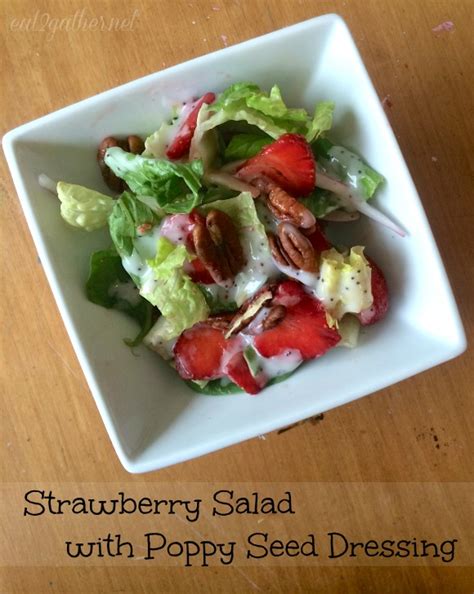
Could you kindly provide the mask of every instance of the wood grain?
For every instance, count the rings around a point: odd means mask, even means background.
[[[2,134],[17,125],[114,86],[183,61],[326,12],[339,12],[350,26],[381,99],[387,97],[386,110],[424,204],[458,301],[469,343],[474,335],[474,204],[472,196],[474,119],[473,13],[471,0],[413,2],[409,0],[253,0],[182,0],[93,2],[89,0],[16,0],[0,3],[1,24],[0,55],[4,77],[0,95]],[[79,367],[40,264],[3,158],[0,163],[0,303],[1,478],[3,483],[88,483],[153,484],[176,481],[345,482],[464,482],[472,480],[472,405],[474,369],[473,349],[453,361],[327,414],[320,424],[305,423],[281,434],[273,434],[149,475],[135,477],[126,473],[118,462]],[[467,592],[473,589],[469,567],[284,567],[199,569],[127,567],[63,567],[59,557],[56,567],[31,567],[3,569],[1,592],[243,592],[247,591],[310,592]],[[130,31],[93,31],[21,30],[20,21],[48,14],[49,20],[66,18],[83,9],[88,17],[130,19],[138,11]],[[435,34],[431,29],[447,19],[454,23],[454,31]],[[447,497],[433,518],[434,525],[451,509]],[[419,516],[406,512],[411,532],[416,535]],[[468,508],[455,509],[457,522],[468,522]],[[13,525],[19,533],[28,529],[20,513]],[[49,524],[44,521],[36,538],[48,540]]]

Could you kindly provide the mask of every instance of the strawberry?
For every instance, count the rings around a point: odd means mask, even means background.
[[[214,284],[215,282],[207,269],[199,258],[194,258],[191,262],[187,271],[188,274],[193,282],[197,283],[206,284]]]
[[[262,390],[266,382],[264,381],[260,381],[252,375],[242,352],[241,351],[232,356],[225,368],[225,372],[231,381],[232,381],[240,387],[246,392],[252,394],[256,394]]]
[[[222,377],[222,368],[221,364],[224,353],[228,345],[222,330],[213,327],[209,324],[203,323],[198,323],[181,334],[176,343],[173,350],[175,357],[175,362],[176,368],[180,376],[185,379],[204,380],[216,379]]]
[[[357,315],[360,323],[364,326],[376,323],[386,315],[389,305],[388,287],[384,276],[381,270],[372,259],[368,258],[371,268],[371,287],[373,298],[373,302],[372,306],[364,310]]]
[[[340,336],[336,329],[328,328],[325,311],[320,301],[305,292],[301,284],[294,281],[284,281],[278,288],[273,303],[285,305],[286,309],[286,314],[282,321],[276,326],[255,337],[254,346],[262,356],[269,357],[281,355],[290,349],[298,350],[301,354],[303,360],[319,357],[339,342]]]
[[[201,108],[204,103],[209,104],[213,103],[215,99],[215,93],[207,93],[193,104],[191,110],[186,119],[181,126],[166,152],[166,156],[170,159],[174,160],[179,159],[186,155],[189,151],[194,132],[196,128],[198,115]]]
[[[305,234],[311,243],[316,252],[320,253],[326,250],[331,249],[332,246],[324,234],[318,222],[316,222],[315,230],[310,234]]]
[[[308,195],[315,187],[316,176],[314,156],[309,145],[303,136],[288,133],[283,135],[279,139],[263,148],[259,153],[242,164],[235,175],[239,178],[250,183],[260,178],[269,179],[290,194],[296,197]]]

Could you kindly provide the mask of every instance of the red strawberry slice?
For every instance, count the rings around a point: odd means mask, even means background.
[[[228,345],[222,330],[217,329],[206,323],[198,323],[181,334],[174,347],[175,362],[176,368],[180,376],[185,379],[204,380],[216,379],[223,376],[221,363],[223,355]]]
[[[277,140],[264,148],[256,155],[242,164],[235,175],[239,178],[250,183],[260,178],[269,179],[295,197],[308,195],[315,187],[316,176],[314,156],[309,145],[303,136],[288,133],[283,135]]]
[[[246,392],[252,394],[257,394],[262,390],[266,382],[263,378],[259,381],[252,375],[242,352],[238,352],[230,359],[225,368],[225,372],[231,381],[232,381],[240,387]]]
[[[214,93],[207,93],[193,104],[192,108],[186,119],[181,126],[166,152],[166,156],[170,159],[174,160],[179,159],[186,155],[189,151],[191,143],[197,123],[197,119],[200,109],[204,103],[208,104],[212,104],[216,97]]]
[[[372,306],[362,311],[358,315],[359,322],[364,326],[373,324],[385,317],[389,306],[389,299],[387,283],[381,270],[372,259],[368,258],[371,268],[371,287],[373,298],[373,302]]]
[[[192,260],[187,271],[192,281],[196,283],[207,284],[214,284],[215,282],[207,269],[199,258],[194,258],[196,259]]]
[[[316,229],[310,234],[306,235],[316,252],[320,253],[326,250],[331,249],[332,246],[324,234],[321,228],[317,222],[316,224]]]
[[[317,299],[306,293],[300,284],[294,281],[285,281],[278,289],[273,303],[280,303],[286,306],[286,314],[282,321],[275,327],[255,337],[254,346],[262,356],[269,357],[281,355],[290,349],[300,351],[303,360],[319,357],[339,342],[340,336],[336,329],[331,329],[327,324],[324,307]]]

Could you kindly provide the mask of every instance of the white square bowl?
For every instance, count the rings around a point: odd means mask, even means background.
[[[132,82],[80,102],[10,131],[2,141],[11,173],[44,268],[72,342],[108,432],[122,464],[130,472],[145,472],[180,462],[262,434],[361,397],[452,358],[466,349],[465,337],[447,277],[418,196],[394,136],[347,26],[338,15],[324,15],[188,62]],[[387,275],[392,305],[386,320],[364,331],[360,344],[355,350],[335,349],[319,360],[308,363],[287,381],[268,388],[258,396],[236,395],[225,397],[202,396],[191,392],[159,357],[142,346],[136,357],[121,339],[134,333],[135,325],[119,312],[104,309],[87,301],[84,288],[90,252],[110,245],[107,232],[83,233],[67,226],[60,217],[59,206],[37,183],[39,173],[106,192],[95,160],[96,146],[106,135],[151,134],[168,115],[170,103],[212,90],[218,91],[239,80],[250,80],[266,88],[277,82],[289,104],[312,109],[317,100],[330,99],[336,102],[335,126],[330,136],[357,151],[388,180],[375,202],[409,232],[403,239],[366,219],[343,228],[346,243],[363,243]]]

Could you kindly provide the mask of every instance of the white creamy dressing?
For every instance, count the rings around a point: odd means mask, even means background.
[[[293,371],[303,362],[300,351],[293,349],[289,349],[280,355],[267,358],[263,357],[257,353],[258,361],[258,365],[264,375],[269,378],[277,377]]]
[[[152,268],[148,264],[147,260],[155,258],[157,243],[159,236],[159,231],[160,225],[155,225],[150,232],[138,236],[134,243],[134,248],[132,254],[122,258],[122,263],[125,270],[135,278],[142,294],[153,292],[156,282]]]
[[[57,182],[50,178],[50,177],[43,173],[41,173],[38,177],[38,182],[40,186],[56,195],[57,195]]]
[[[255,205],[258,216],[265,229],[267,232],[276,233],[279,222],[273,215],[266,205],[264,201],[260,199],[255,200]]]
[[[319,275],[315,273],[308,272],[294,268],[289,266],[285,266],[281,264],[274,260],[274,264],[277,269],[288,277],[300,282],[306,286],[312,288],[316,287],[319,281]]]
[[[139,292],[137,288],[131,280],[126,282],[117,282],[110,286],[108,292],[109,295],[128,302],[131,306],[135,306],[139,304],[140,300],[140,296]]]
[[[354,192],[362,198],[361,189],[358,182],[362,173],[362,168],[364,164],[361,158],[357,155],[340,146],[333,146],[328,152],[330,162],[336,165],[336,169],[341,168],[347,178],[347,183],[353,188]]]
[[[269,279],[279,276],[279,271],[276,267],[270,252],[268,241],[255,234],[253,226],[248,226],[240,229],[241,244],[243,248],[246,264],[243,270],[237,274],[232,285],[228,288],[219,286],[215,284],[205,286],[215,298],[225,303],[230,302],[235,302],[238,307],[248,298],[261,288]]]

